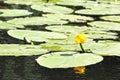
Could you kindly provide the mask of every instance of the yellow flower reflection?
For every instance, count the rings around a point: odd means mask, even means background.
[[[85,67],[83,65],[82,67],[78,67],[72,68],[75,70],[75,74],[84,74],[85,72]]]
[[[76,43],[81,44],[79,43],[84,43],[86,40],[86,38],[84,34],[79,34],[77,35],[76,35],[74,40],[75,40]]]

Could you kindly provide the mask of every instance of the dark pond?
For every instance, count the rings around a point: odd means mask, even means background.
[[[39,57],[37,56],[19,57],[7,57],[1,56],[0,59],[0,80],[120,80],[120,57],[105,57],[103,61],[97,64],[89,66],[86,67],[86,71],[85,74],[75,74],[73,68],[65,69],[49,69],[41,66],[36,63],[35,59]],[[1,30],[0,33],[0,43],[3,44],[10,44],[14,43],[17,44],[21,44],[25,42],[18,40],[10,37],[6,32],[7,31]],[[10,8],[25,9],[29,9],[27,10],[31,11],[31,7],[30,9],[29,6],[21,5],[11,5],[5,4],[1,2],[0,5],[1,8]],[[5,21],[12,18],[7,18],[1,17],[0,19]],[[37,14],[35,14],[31,16],[36,16],[41,14],[39,13],[34,12]],[[97,20],[97,17],[96,18]]]

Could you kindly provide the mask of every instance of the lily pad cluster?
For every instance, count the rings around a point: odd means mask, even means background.
[[[24,41],[27,44],[0,44],[0,56],[31,56],[35,55],[39,56],[36,60],[39,65],[49,68],[69,68],[81,66],[86,66],[95,64],[102,61],[103,59],[102,55],[103,56],[120,56],[119,49],[120,44],[119,43],[119,37],[117,33],[112,31],[116,31],[119,32],[120,30],[120,21],[119,17],[120,11],[120,6],[112,3],[109,4],[101,2],[102,0],[95,1],[87,0],[57,0],[29,0],[31,1],[25,0],[5,0],[4,3],[9,4],[22,4],[26,5],[29,10],[19,9],[0,9],[0,18],[12,18],[9,20],[0,21],[0,30],[6,30],[7,34],[11,37]],[[86,39],[82,39],[87,41],[83,44],[85,50],[84,54],[82,51],[82,47],[80,50],[80,45],[76,43],[74,38],[78,33],[82,33],[86,35]],[[39,12],[40,13],[36,15],[32,15],[36,12],[33,11]],[[33,43],[38,42],[41,44],[36,45]],[[97,16],[98,20],[96,22],[96,18],[93,16]],[[42,31],[43,27],[45,31]],[[94,41],[97,39],[99,41]],[[116,42],[113,40],[117,40]],[[100,2],[102,3],[97,3]]]

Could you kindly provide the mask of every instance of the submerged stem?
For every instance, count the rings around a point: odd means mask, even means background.
[[[83,53],[85,53],[85,51],[82,45],[82,43],[80,43],[80,47],[81,47]]]

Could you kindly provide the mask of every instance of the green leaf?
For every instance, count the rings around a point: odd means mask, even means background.
[[[95,22],[91,22],[87,24],[93,27],[95,27],[101,30],[120,30],[120,23],[111,22],[105,21],[93,21]]]
[[[11,29],[24,28],[24,26],[23,25],[13,24],[8,23],[3,21],[0,21],[0,29],[7,30]]]
[[[26,56],[39,55],[43,54],[49,51],[46,51],[48,50],[43,49],[39,46],[31,45],[25,45],[11,44],[0,44],[0,56]]]
[[[0,13],[0,17],[11,17],[24,16],[32,14],[33,13],[26,10],[18,9],[0,9],[0,12],[4,12],[1,14]]]
[[[118,8],[99,8],[85,9],[75,11],[75,13],[79,14],[90,15],[111,15],[120,14],[120,7]]]
[[[92,54],[88,53],[90,54],[86,53],[82,54],[74,52],[53,52],[55,53],[47,54],[43,55],[36,59],[37,63],[41,65],[42,66],[49,68],[68,68],[82,66],[86,66],[95,64],[102,61],[103,59],[104,58],[98,55]]]
[[[8,33],[9,35],[15,38],[24,40],[24,37],[29,43],[32,39],[32,41],[41,42],[47,41],[49,39],[66,39],[67,37],[67,36],[61,33],[51,32],[43,31],[39,31],[25,30],[9,30]]]
[[[120,16],[103,16],[99,18],[102,18],[100,19],[106,20],[118,22],[120,22]]]
[[[83,16],[79,15],[65,14],[43,14],[43,16],[51,19],[62,20],[66,20],[70,22],[79,22],[77,23],[81,22],[92,21],[94,19],[91,17]],[[55,16],[56,16],[56,17],[55,18]]]
[[[59,20],[46,18],[44,17],[28,17],[24,18],[17,18],[7,21],[7,23],[15,24],[26,25],[45,25],[48,24],[46,25],[57,24],[65,24],[69,22],[67,21]]]
[[[31,8],[36,10],[45,12],[50,13],[55,13],[62,14],[60,13],[67,14],[72,13],[74,11],[72,9],[65,7],[54,5],[32,5]]]

